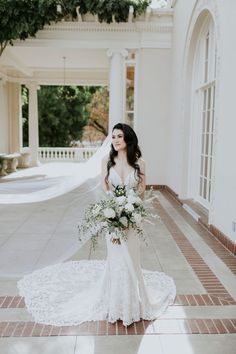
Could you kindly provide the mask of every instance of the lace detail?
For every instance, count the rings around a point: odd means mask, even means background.
[[[166,308],[169,304],[173,303],[176,294],[174,284],[172,279],[163,273],[147,271],[143,271],[144,284],[139,284],[141,301],[140,301],[137,290],[133,285],[128,272],[123,268],[110,270],[107,261],[70,261],[41,269],[26,276],[18,282],[19,294],[24,297],[27,308],[34,318],[35,322],[59,326],[77,325],[85,321],[107,320],[112,323],[120,319],[123,321],[124,325],[128,325],[143,318],[143,319],[152,320],[158,317]],[[110,279],[111,274],[113,279]]]
[[[51,266],[36,271],[26,276],[18,282],[19,294],[24,297],[27,308],[36,322],[58,326],[77,325],[86,321],[107,320],[112,323],[120,319],[126,326],[141,319],[152,320],[161,315],[168,305],[172,304],[176,295],[176,289],[172,278],[161,272],[142,270],[140,266],[140,254],[139,239],[132,228],[128,233],[128,239],[120,245],[116,245],[110,242],[109,235],[106,235],[107,251],[107,261],[94,260],[72,261]],[[129,173],[125,182],[128,188],[133,188],[137,182],[133,173]],[[116,186],[120,183],[119,176],[110,169],[109,183]]]

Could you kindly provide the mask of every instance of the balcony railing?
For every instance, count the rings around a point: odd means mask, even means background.
[[[83,162],[87,160],[95,153],[97,149],[96,147],[78,148],[53,148],[49,147],[44,148],[40,147],[38,150],[38,155],[40,163],[41,162],[61,161],[78,162]]]

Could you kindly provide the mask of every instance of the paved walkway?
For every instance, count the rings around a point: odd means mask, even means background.
[[[17,295],[16,280],[25,273],[49,264],[68,259],[105,259],[105,244],[101,243],[95,253],[91,251],[88,243],[78,251],[77,242],[76,225],[81,214],[78,204],[90,202],[82,186],[72,192],[46,202],[20,205],[0,206],[0,338],[0,353],[34,354],[38,353],[93,354],[123,353],[130,354],[171,354],[175,353],[188,354],[235,354],[236,342],[236,259],[216,240],[205,230],[180,206],[172,198],[167,192],[157,192],[158,200],[154,201],[154,206],[162,221],[146,227],[149,238],[149,246],[142,245],[142,266],[147,269],[163,271],[174,278],[177,288],[177,296],[174,304],[156,321],[141,321],[126,328],[119,322],[112,325],[105,321],[85,323],[79,326],[69,327],[57,327],[35,324],[25,308],[23,299]]]

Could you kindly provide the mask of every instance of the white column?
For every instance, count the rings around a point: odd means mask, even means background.
[[[8,97],[9,93],[8,92],[8,83],[4,81],[0,79],[0,153],[9,153],[10,140],[9,133],[10,126],[9,121],[11,119],[7,118],[10,116],[9,112]]]
[[[108,49],[107,54],[110,59],[110,65],[109,88],[109,132],[111,132],[113,126],[117,123],[124,121],[124,98],[125,76],[125,59],[128,55],[128,51],[124,49]]]
[[[18,83],[9,82],[8,85],[8,106],[9,128],[9,148],[10,146],[9,152],[11,153],[20,152],[22,144],[22,137],[21,114],[21,85]]]
[[[39,165],[38,156],[39,138],[38,121],[38,106],[37,87],[37,83],[31,83],[27,85],[27,86],[29,90],[29,127],[28,131],[29,137],[29,147],[31,160],[30,165],[33,166],[37,166]]]

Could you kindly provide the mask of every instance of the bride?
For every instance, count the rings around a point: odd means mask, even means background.
[[[19,292],[25,299],[26,306],[36,322],[58,326],[77,325],[86,321],[92,321],[107,320],[112,323],[121,320],[125,326],[142,319],[153,320],[162,314],[168,306],[173,303],[176,295],[176,289],[172,278],[161,272],[142,270],[140,263],[140,250],[139,239],[133,228],[127,231],[127,241],[121,240],[121,244],[114,243],[109,234],[105,235],[107,247],[107,261],[91,260],[71,261],[46,267],[25,276],[18,283]],[[136,134],[128,124],[117,123],[112,130],[112,142],[109,156],[104,158],[102,162],[102,187],[105,193],[119,185],[126,186],[126,189],[135,188],[143,199],[144,198],[145,186],[145,164],[140,151]]]

